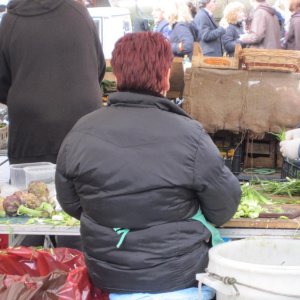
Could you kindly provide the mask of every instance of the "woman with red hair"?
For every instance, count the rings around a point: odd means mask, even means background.
[[[181,109],[164,97],[169,87],[169,78],[172,59],[172,50],[170,44],[160,33],[141,32],[126,35],[118,41],[112,54],[111,64],[117,79],[117,92],[110,95],[108,107],[92,113],[79,120],[62,144],[57,163],[56,184],[58,200],[65,211],[81,221],[81,236],[87,265],[90,277],[94,285],[110,292],[110,299],[198,299],[195,277],[196,273],[204,272],[208,262],[208,251],[212,243],[218,242],[212,228],[205,219],[219,226],[229,220],[236,211],[240,197],[239,182],[224,164],[218,150],[200,124],[192,119]],[[212,293],[207,289],[203,299],[212,299]]]

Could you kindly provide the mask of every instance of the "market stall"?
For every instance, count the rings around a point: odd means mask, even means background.
[[[248,214],[252,212],[258,215],[250,215],[255,218],[246,217],[249,215],[232,219],[219,229],[223,237],[232,239],[256,236],[269,236],[292,237],[296,237],[300,235],[300,196],[276,196],[269,194],[275,201],[276,209],[262,211],[258,202],[254,206],[254,210],[250,207],[247,211]],[[32,218],[24,216],[18,216],[14,217],[4,217],[0,218],[0,234],[7,234],[11,236],[10,241],[10,245],[15,245],[20,242],[25,235],[59,235],[80,236],[80,230],[79,222],[72,218],[65,221],[58,218],[50,219],[36,218]],[[2,178],[0,183],[0,187],[6,194],[12,187],[8,184],[9,172],[9,166],[7,162],[0,166]],[[5,161],[6,157],[2,155],[0,162]],[[282,201],[285,201],[289,204],[282,204]],[[269,203],[267,206],[273,205]],[[272,214],[276,216],[272,218]],[[258,190],[260,189],[258,184]]]
[[[298,88],[300,80],[300,73],[267,72],[263,72],[243,70],[227,70],[196,68],[189,68],[185,74],[185,83],[184,96],[185,100],[183,108],[194,118],[202,123],[204,127],[208,132],[213,133],[219,130],[230,130],[236,132],[249,131],[257,135],[263,135],[267,132],[277,132],[282,128],[295,128],[300,121],[300,93]]]

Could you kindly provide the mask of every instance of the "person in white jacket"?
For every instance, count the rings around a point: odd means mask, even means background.
[[[298,128],[286,132],[286,140],[281,142],[280,145],[280,150],[283,156],[287,158],[292,160],[296,160],[300,158],[300,128]]]

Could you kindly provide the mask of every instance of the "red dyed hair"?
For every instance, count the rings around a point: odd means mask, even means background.
[[[120,91],[132,91],[156,93],[160,93],[168,90],[168,83],[166,79],[167,74],[172,62],[173,56],[170,44],[160,33],[154,32],[138,32],[136,33],[127,34],[116,42],[115,47],[112,53],[111,66],[117,80],[117,89]]]

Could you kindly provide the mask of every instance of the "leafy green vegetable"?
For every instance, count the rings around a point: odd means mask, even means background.
[[[279,141],[283,141],[286,140],[286,131],[284,127],[282,130],[281,128],[279,133],[268,132],[271,134],[275,136]]]
[[[20,205],[17,211],[17,215],[25,215],[31,217],[50,218],[55,211],[52,205],[46,202],[42,202],[40,206],[35,209],[33,209],[29,208],[24,205]]]
[[[271,202],[254,188],[250,183],[246,183],[241,187],[242,191],[242,196],[241,201],[236,213],[233,218],[242,218],[240,217],[249,218],[258,218],[260,213],[264,211],[264,210],[260,204],[270,204]]]
[[[26,224],[46,224],[56,226],[78,226],[80,225],[80,221],[72,217],[66,213],[62,211],[61,212],[57,212],[50,218],[45,218],[35,217],[28,220]]]
[[[276,195],[288,195],[289,197],[296,196],[300,196],[300,180],[298,179],[291,179],[287,177],[287,181],[283,182],[269,181],[260,181],[261,186],[264,192],[269,193]]]

